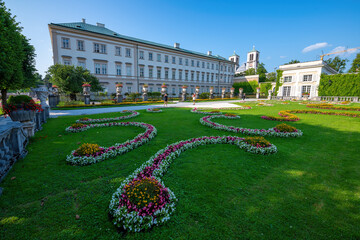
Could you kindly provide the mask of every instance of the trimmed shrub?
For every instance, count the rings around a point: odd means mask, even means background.
[[[356,73],[358,74],[344,74],[328,75],[322,74],[321,76],[319,88],[319,96],[359,96],[360,98],[360,73]]]
[[[257,81],[251,81],[247,82],[238,82],[233,84],[233,86],[235,89],[235,94],[238,94],[239,92],[239,88],[243,88],[243,92],[247,94],[256,93],[256,88],[259,87]]]

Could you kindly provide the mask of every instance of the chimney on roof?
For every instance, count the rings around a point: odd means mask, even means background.
[[[179,50],[180,46],[180,43],[174,43],[174,48],[178,48]]]
[[[212,55],[212,51],[208,51],[207,54],[207,55],[211,56]]]
[[[86,23],[86,19],[84,18],[82,18],[82,23]]]
[[[97,21],[97,26],[100,27],[105,27],[105,24],[99,23]]]

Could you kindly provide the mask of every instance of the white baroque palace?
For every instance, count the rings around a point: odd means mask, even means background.
[[[337,74],[338,72],[329,66],[322,60],[312,61],[292,64],[282,65],[279,66],[279,69],[283,71],[282,81],[282,85],[279,89],[277,96],[283,98],[291,98],[300,99],[305,96],[315,100],[318,96],[318,89],[320,82],[320,78],[321,74]]]
[[[122,35],[106,28],[104,24],[97,23],[97,25],[87,24],[83,18],[82,22],[68,23],[52,23],[48,25],[52,43],[54,64],[58,63],[68,65],[82,66],[87,69],[97,77],[106,92],[111,93],[115,93],[115,83],[122,83],[124,92],[140,92],[143,84],[149,85],[149,92],[161,92],[161,84],[165,83],[168,87],[168,94],[177,95],[181,92],[182,85],[188,85],[188,93],[194,93],[196,85],[200,87],[200,92],[209,92],[210,87],[214,87],[215,92],[220,93],[219,89],[224,88],[229,92],[233,82],[235,63],[217,55],[212,55],[211,50],[206,54],[196,52],[180,48],[180,44],[176,43],[172,46],[152,42]]]

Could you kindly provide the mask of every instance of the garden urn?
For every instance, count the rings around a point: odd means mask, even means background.
[[[234,91],[235,89],[234,88],[230,88],[230,98],[233,98],[234,96]]]
[[[123,86],[122,84],[116,84],[116,99],[118,103],[121,102],[122,102],[123,98],[122,93],[121,95]]]
[[[260,97],[260,89],[258,86],[256,89],[256,98],[259,99]]]
[[[167,87],[164,83],[161,87],[161,92],[164,96],[165,93],[167,93]]]
[[[36,88],[32,88],[32,89],[36,94],[37,97],[40,101],[41,106],[44,111],[42,113],[42,121],[45,122],[46,122],[46,119],[49,118],[49,106],[46,102],[47,99],[49,94],[48,88],[44,85],[40,85],[40,86]]]
[[[91,85],[88,83],[84,83],[82,86],[83,88],[84,102],[86,105],[90,104],[90,89]]]
[[[142,92],[143,92],[142,97],[143,97],[143,101],[147,101],[148,99],[148,93],[147,95],[148,91],[148,85],[143,85]]]
[[[243,94],[243,88],[239,88],[239,98],[242,98]]]
[[[226,88],[222,88],[222,98],[224,99],[225,98],[225,94]]]
[[[212,99],[214,98],[214,88],[212,87],[210,87],[210,94],[209,98]]]
[[[196,86],[195,91],[196,95],[196,99],[200,98],[199,97],[200,87],[198,86]]]

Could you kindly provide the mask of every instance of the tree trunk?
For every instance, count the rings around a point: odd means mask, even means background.
[[[7,89],[1,89],[1,97],[2,105],[3,107],[6,103],[7,97]]]

